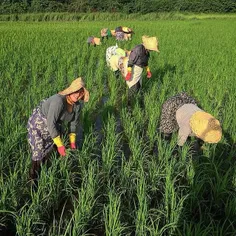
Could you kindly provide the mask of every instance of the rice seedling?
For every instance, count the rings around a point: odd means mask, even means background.
[[[108,193],[108,197],[109,201],[107,205],[104,205],[104,211],[103,211],[105,223],[105,235],[122,235],[124,231],[125,227],[121,222],[120,220],[121,208],[121,198],[119,194],[115,190],[111,188]]]

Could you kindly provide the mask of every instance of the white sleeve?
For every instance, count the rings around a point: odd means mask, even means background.
[[[178,142],[177,142],[179,146],[183,146],[186,141],[188,137],[191,133],[191,130],[190,125],[185,124],[181,123],[179,125],[178,138]]]

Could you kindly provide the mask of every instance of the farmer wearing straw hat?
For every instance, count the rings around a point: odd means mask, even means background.
[[[67,122],[69,125],[69,133],[70,149],[76,149],[76,133],[80,111],[82,105],[79,101],[88,102],[89,98],[89,93],[86,89],[82,78],[78,78],[73,81],[69,87],[62,91],[48,98],[43,100],[34,110],[28,121],[27,127],[28,133],[28,141],[30,145],[32,152],[32,164],[30,172],[31,179],[35,179],[37,176],[37,172],[39,172],[41,163],[45,161],[46,157],[52,150],[55,144],[58,151],[61,156],[66,156],[66,149],[62,141],[61,136],[61,126],[62,122]]]
[[[130,51],[119,48],[117,44],[114,46],[108,47],[106,51],[106,58],[107,66],[111,68],[111,69],[114,73],[118,79],[119,73],[120,70],[122,74],[125,78],[124,73],[124,66],[122,66],[124,61],[124,58],[126,58],[126,62],[130,53]],[[127,65],[126,67],[126,74],[127,72]],[[122,67],[123,69],[120,68]]]
[[[150,51],[152,51],[159,52],[158,47],[158,41],[156,37],[142,36],[142,44],[136,46],[131,52],[129,56],[128,64],[127,73],[125,77],[126,82],[129,88],[129,100],[133,95],[133,94],[137,93],[141,87],[141,76],[144,69],[145,67],[146,69],[147,76],[148,80],[152,76],[148,63],[150,55]]]
[[[208,143],[217,143],[221,140],[222,132],[220,122],[208,113],[200,109],[197,105],[195,100],[189,96],[184,92],[170,98],[163,104],[161,116],[160,129],[161,132],[168,135],[178,130],[178,145],[183,146],[189,136],[194,136]]]
[[[118,26],[120,27],[116,27],[115,32],[116,40],[119,41],[127,40],[131,40],[132,34],[134,34],[133,30],[131,28],[122,26]]]
[[[125,80],[125,75],[127,74],[128,60],[129,59],[127,55],[126,57],[127,53],[125,56],[115,55],[112,56],[110,60],[110,67],[111,69],[114,73],[116,77],[116,79],[117,77],[118,79],[120,72],[122,76]]]
[[[101,41],[103,41],[106,36],[107,41],[109,37],[113,37],[112,36],[111,30],[107,28],[103,28],[103,30],[102,28],[100,34],[101,32]]]
[[[126,55],[126,51],[118,47],[117,43],[115,46],[111,46],[106,49],[106,60],[107,66],[110,66],[110,60],[113,55],[125,56]]]
[[[92,36],[90,38],[89,36],[87,40],[88,46],[93,45],[95,48],[97,45],[101,45],[101,42],[100,38],[99,38]]]

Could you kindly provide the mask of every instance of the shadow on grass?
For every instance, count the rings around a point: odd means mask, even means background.
[[[214,147],[210,148],[209,158],[200,154],[197,158],[193,158],[194,178],[189,190],[189,197],[184,202],[177,226],[177,229],[175,235],[207,235],[210,231],[210,235],[235,235],[236,229],[236,224],[235,220],[236,214],[236,203],[235,199],[236,193],[233,181],[235,177],[236,145],[231,138],[226,132],[225,137],[228,144],[222,144],[220,143]]]
[[[163,67],[158,67],[157,65],[157,69],[152,71],[152,76],[147,82],[145,77],[143,81],[144,83],[142,88],[144,92],[147,91],[149,91],[153,85],[153,80],[158,81],[159,84],[163,84],[164,83],[164,79],[166,75],[169,75],[169,77],[172,77],[176,70],[176,67],[177,66],[166,63]]]

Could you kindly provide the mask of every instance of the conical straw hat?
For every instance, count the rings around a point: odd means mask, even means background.
[[[208,143],[216,143],[220,141],[222,136],[222,130],[220,124],[220,122],[211,115],[208,113],[201,111],[196,111],[192,116],[190,120],[190,126],[192,130],[193,133],[199,138]]]
[[[87,89],[86,90],[85,85],[81,77],[78,78],[72,81],[71,85],[67,88],[60,92],[59,93],[59,94],[64,95],[68,95],[72,93],[76,92],[82,88],[84,89],[84,96],[82,100],[85,102],[88,102],[89,98],[89,93]]]
[[[156,37],[151,37],[144,35],[143,37],[142,35],[142,40],[143,44],[146,49],[154,51],[159,52],[158,45],[158,41]]]
[[[110,29],[112,36],[116,36],[115,30],[111,30]]]
[[[97,45],[101,45],[101,43],[100,38],[98,38],[94,37],[94,43]]]

